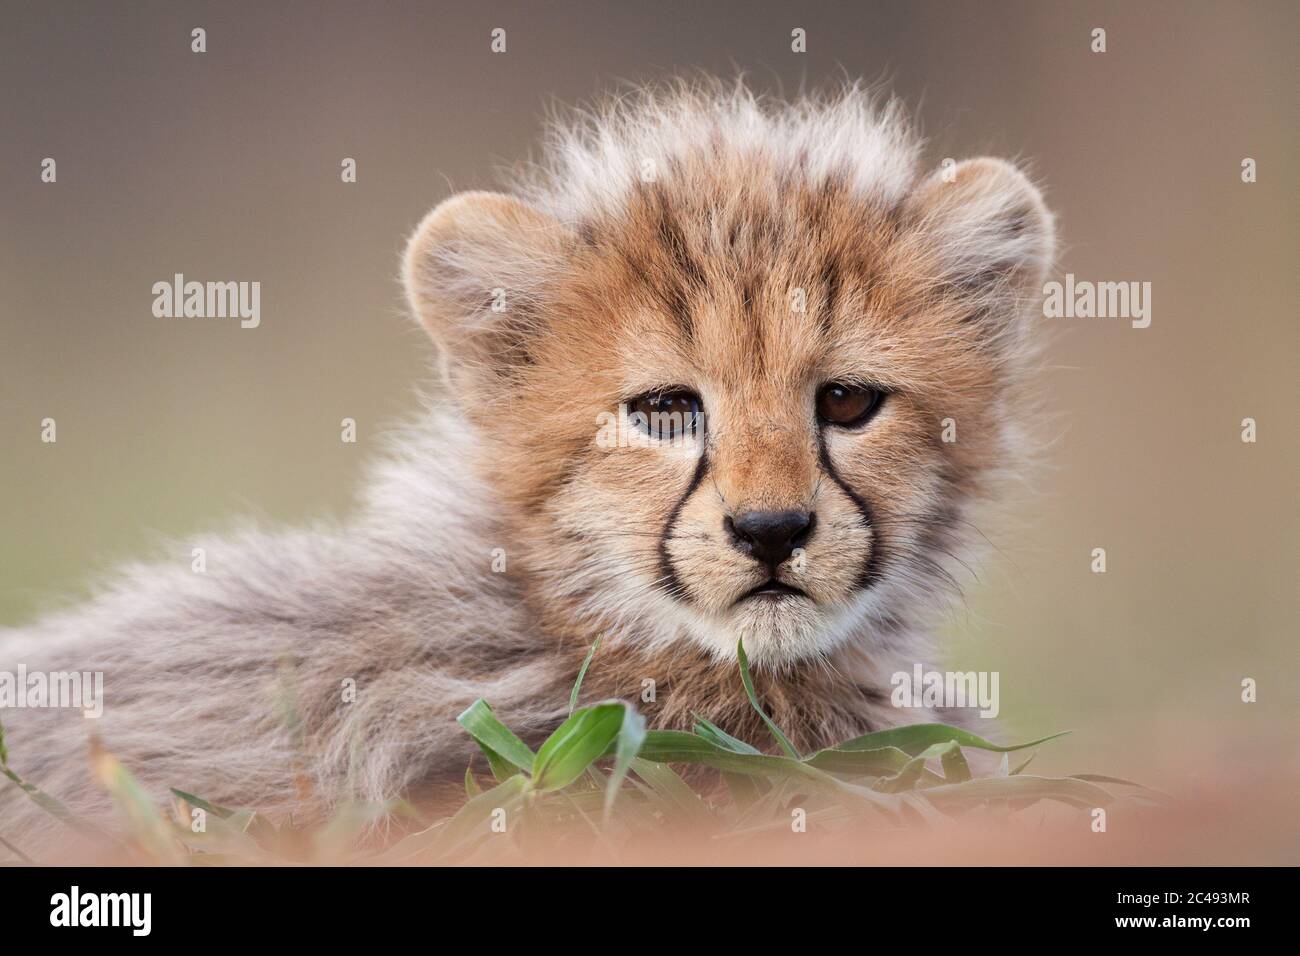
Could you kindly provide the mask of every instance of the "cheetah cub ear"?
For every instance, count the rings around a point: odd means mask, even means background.
[[[441,348],[446,361],[455,366],[502,367],[527,349],[526,342],[537,312],[535,306],[550,276],[559,273],[570,247],[570,231],[553,218],[515,197],[489,192],[463,192],[444,201],[426,216],[409,239],[404,257],[403,276],[406,297],[415,316]]]
[[[908,201],[908,212],[920,241],[929,248],[927,258],[938,263],[940,284],[965,303],[970,319],[992,323],[991,336],[1020,335],[1031,302],[1035,302],[1055,255],[1054,221],[1037,188],[1019,169],[1002,159],[978,158],[963,162],[948,170],[934,173],[918,187]]]

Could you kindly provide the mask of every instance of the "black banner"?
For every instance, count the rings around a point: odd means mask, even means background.
[[[1280,912],[1294,893],[1294,869],[1167,868],[1117,869],[827,869],[814,873],[775,869],[565,869],[543,874],[534,869],[303,868],[273,869],[116,869],[13,868],[0,871],[4,939],[12,944],[34,935],[125,940],[154,939],[176,944],[290,940],[296,943],[373,941],[376,931],[428,934],[429,944],[438,947],[454,922],[456,936],[475,927],[518,930],[521,942],[532,935],[528,926],[567,926],[567,932],[584,933],[617,924],[671,923],[674,913],[690,913],[692,927],[713,914],[722,933],[741,928],[757,917],[765,923],[840,920],[844,931],[906,938],[921,930],[930,940],[1013,940],[1028,931],[1052,933],[1064,938],[1107,936],[1207,937],[1230,943],[1236,934],[1287,928]]]

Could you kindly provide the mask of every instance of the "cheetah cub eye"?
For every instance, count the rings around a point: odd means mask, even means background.
[[[688,389],[675,389],[643,395],[625,402],[629,421],[646,435],[661,440],[671,440],[695,435],[702,424],[702,402],[698,395]]]
[[[867,386],[837,383],[829,383],[821,388],[818,394],[816,404],[818,418],[821,423],[856,429],[866,424],[878,410],[884,399],[884,393],[877,389]]]

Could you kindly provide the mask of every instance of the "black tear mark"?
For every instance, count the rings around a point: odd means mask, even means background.
[[[850,487],[839,475],[831,461],[823,432],[819,430],[817,438],[819,461],[824,472],[854,504],[867,528],[873,531],[870,551],[855,583],[855,589],[866,590],[872,587],[880,578],[885,556],[885,551],[879,528],[875,524],[873,510],[865,499]]]
[[[698,488],[707,473],[708,467],[707,450],[702,448],[699,461],[687,487],[672,509],[666,522],[658,544],[658,552],[661,577],[664,582],[664,588],[670,597],[680,599],[689,598],[674,568],[668,547],[676,521],[685,504]]]

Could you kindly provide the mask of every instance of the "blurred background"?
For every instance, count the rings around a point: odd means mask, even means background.
[[[1034,494],[1015,510],[1014,527],[984,528],[997,545],[949,630],[955,666],[1000,671],[1003,718],[1013,733],[1076,732],[1038,758],[1044,767],[1133,775],[1170,788],[1199,785],[1236,767],[1295,767],[1300,549],[1297,284],[1298,6],[1293,3],[696,3],[26,3],[3,0],[0,18],[0,626],[19,626],[82,597],[97,573],[124,559],[157,556],[189,561],[189,537],[248,516],[282,524],[343,515],[383,427],[413,413],[429,360],[423,337],[405,316],[395,273],[404,237],[428,208],[455,190],[495,186],[495,169],[533,153],[547,104],[581,102],[617,85],[686,71],[745,72],[758,89],[791,93],[855,77],[883,81],[914,108],[930,141],[929,160],[989,153],[1021,158],[1044,183],[1064,240],[1057,278],[1152,282],[1153,324],[1140,331],[1121,318],[1040,320],[1052,338],[1044,381],[1053,422]],[[189,279],[261,281],[261,328],[243,331],[236,320],[155,319],[151,285],[180,271]],[[340,418],[357,419],[358,444],[339,442]],[[1242,678],[1258,680],[1259,703],[1240,702]],[[40,182],[42,158],[57,159],[57,184]],[[1242,418],[1257,419],[1258,443],[1240,441]],[[39,441],[44,417],[57,419],[57,444]],[[1242,158],[1258,161],[1258,183],[1241,182]],[[507,53],[488,51],[493,28],[506,29]],[[207,30],[207,53],[190,52],[192,28]],[[357,160],[357,183],[340,182],[342,158]],[[1107,549],[1107,573],[1090,572],[1094,547]],[[790,52],[792,29],[807,31],[807,53]],[[1107,52],[1090,52],[1093,28],[1106,29]]]

